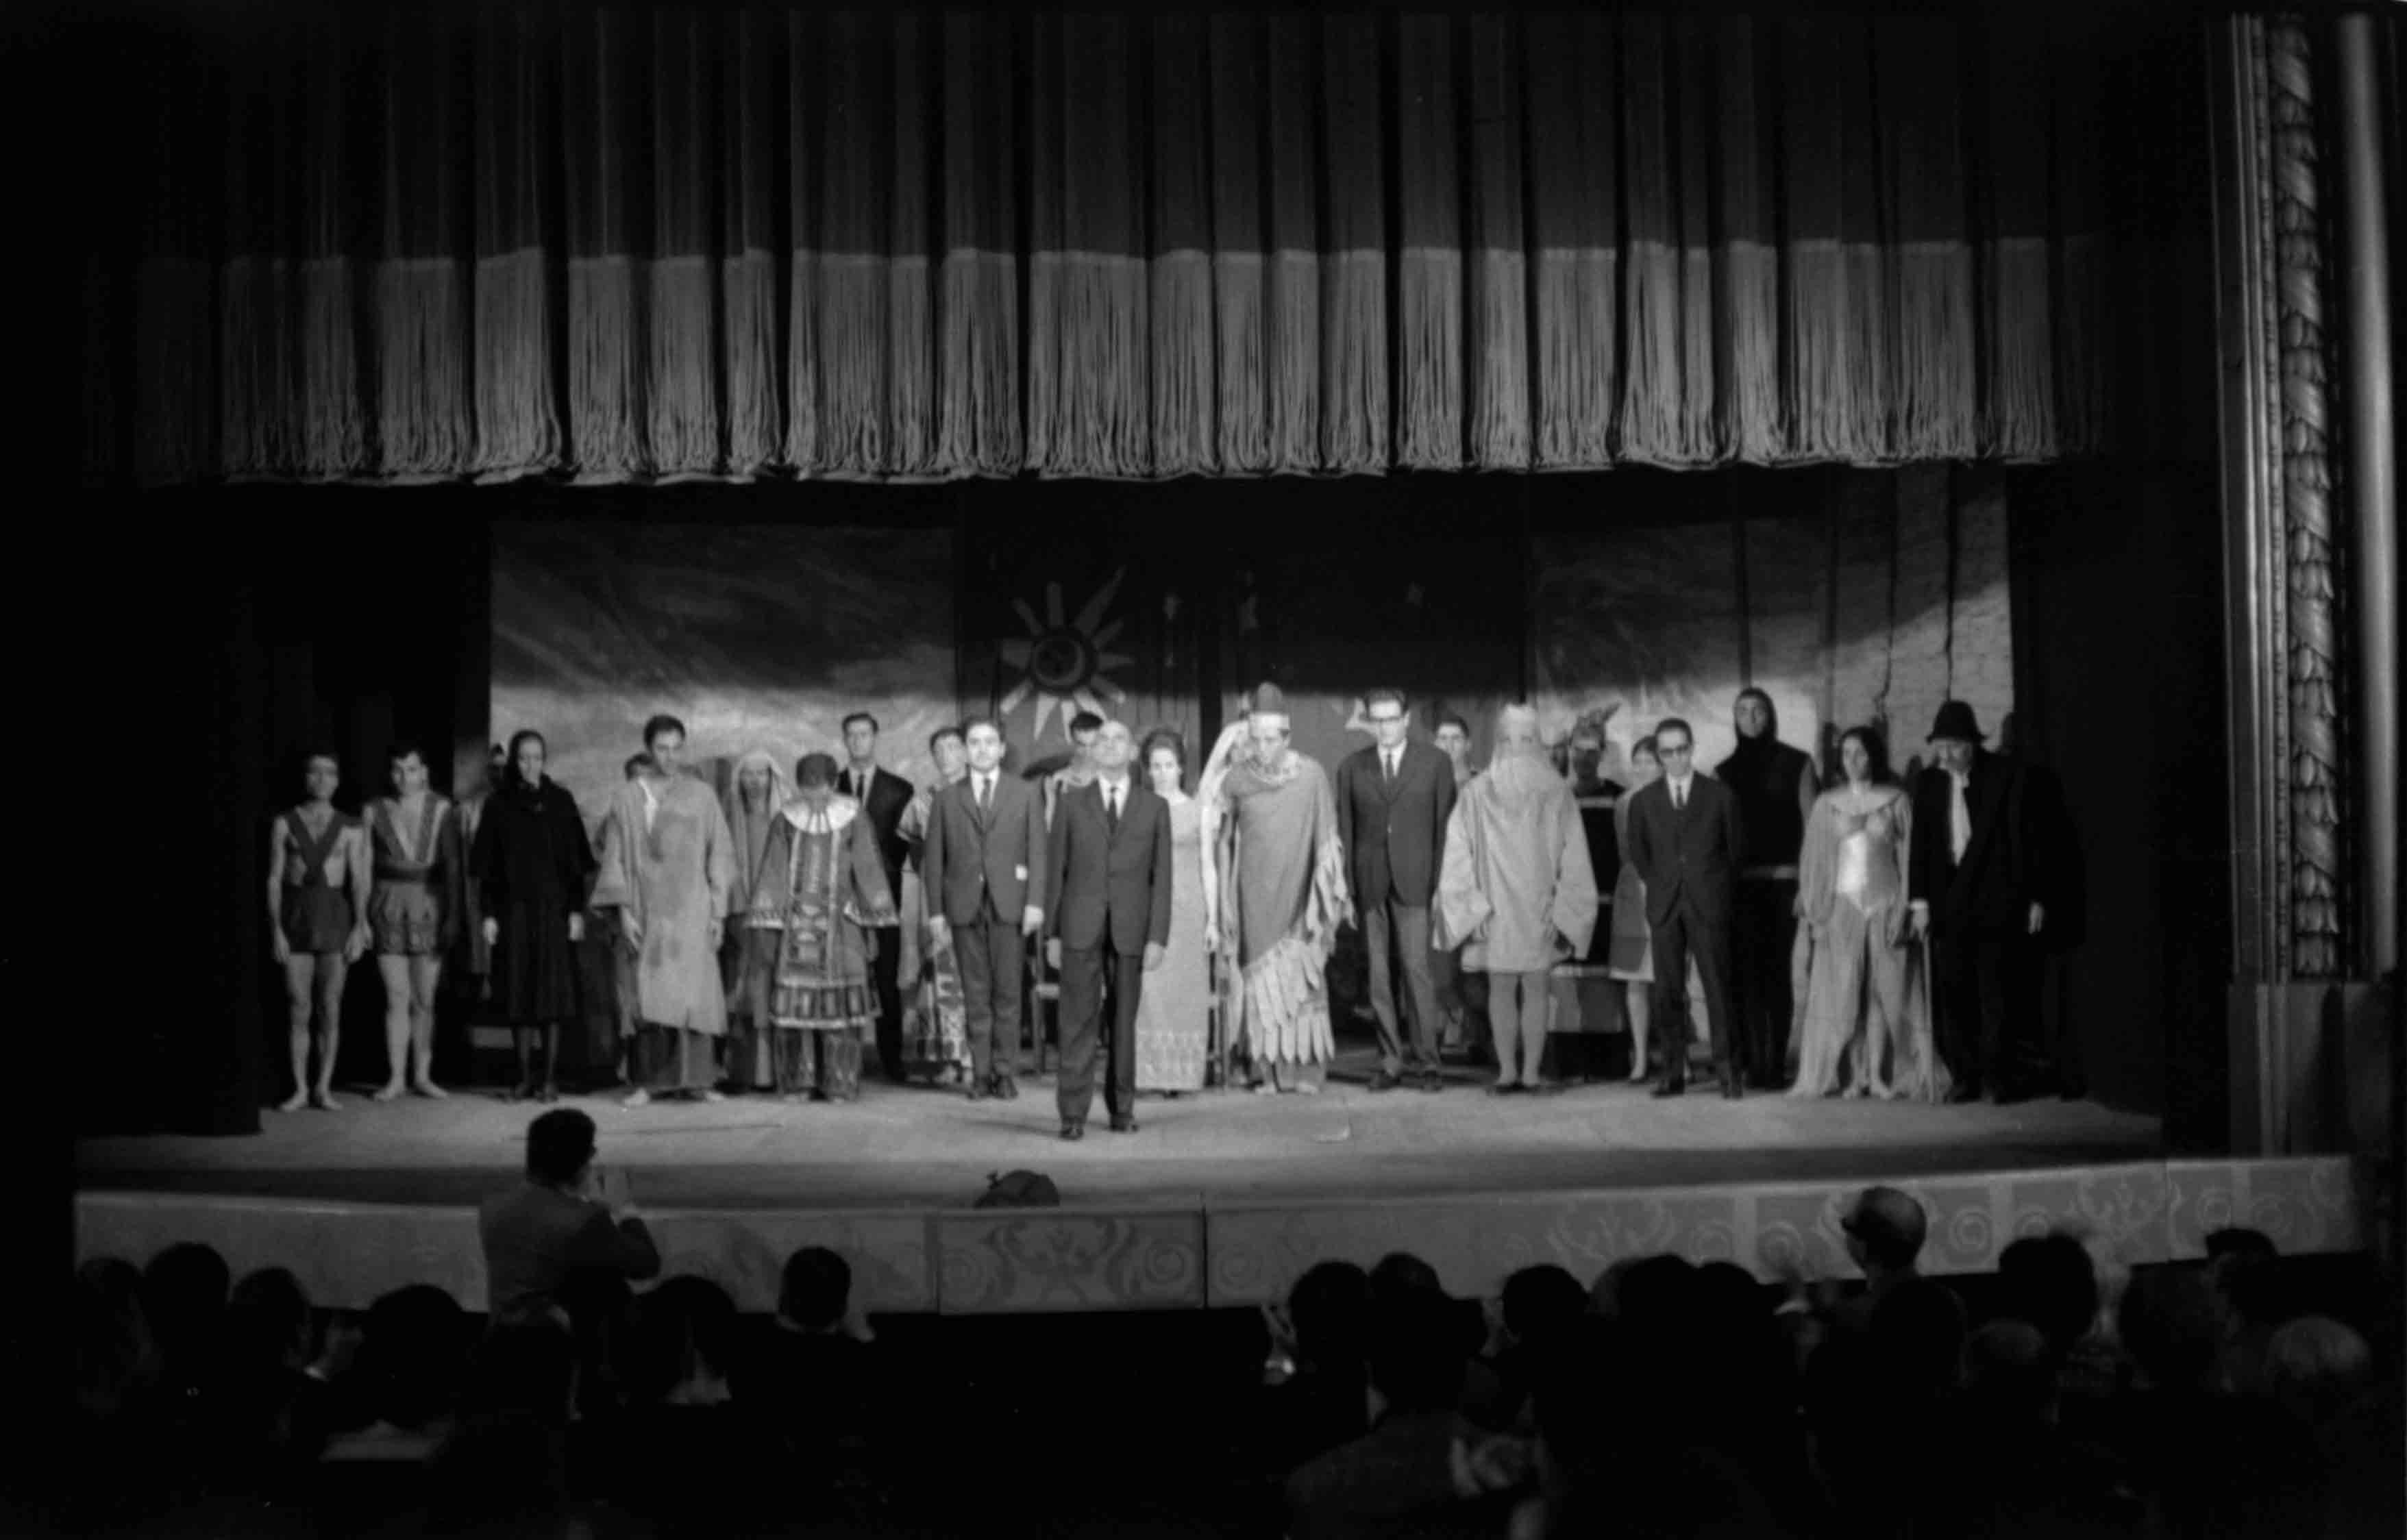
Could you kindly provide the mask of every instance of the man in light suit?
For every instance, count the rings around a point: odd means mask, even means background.
[[[1370,991],[1379,1030],[1382,1064],[1368,1089],[1388,1091],[1409,1081],[1426,1092],[1443,1089],[1436,1033],[1440,1020],[1431,972],[1431,907],[1443,864],[1446,822],[1458,797],[1452,762],[1436,749],[1409,741],[1408,702],[1402,691],[1382,688],[1366,694],[1363,713],[1377,740],[1341,762],[1334,791],[1338,827],[1369,957]],[[1397,990],[1391,946],[1402,962],[1404,990]],[[1409,1018],[1409,1036],[1399,1019]]]
[[[1043,921],[1046,894],[1045,832],[1039,794],[1026,780],[1001,773],[1004,749],[1000,725],[979,718],[964,727],[970,774],[938,792],[933,803],[922,857],[922,877],[933,911],[928,929],[937,939],[950,932],[962,986],[972,1066],[969,1100],[1015,1098],[1027,938],[1036,934]]]
[[[1161,966],[1171,927],[1173,850],[1168,804],[1130,777],[1132,744],[1127,725],[1110,720],[1098,732],[1094,750],[1097,777],[1085,787],[1064,791],[1053,817],[1045,891],[1055,896],[1047,934],[1059,947],[1061,976],[1059,1093],[1062,1139],[1080,1139],[1091,1105],[1098,1033],[1106,977],[1113,996],[1113,1020],[1106,1062],[1105,1105],[1114,1132],[1134,1133],[1134,1027],[1144,973]]]
[[[1737,797],[1728,787],[1695,772],[1693,731],[1684,720],[1670,717],[1659,724],[1654,736],[1663,774],[1632,795],[1628,821],[1630,844],[1624,854],[1645,882],[1653,951],[1652,1009],[1656,1020],[1669,1028],[1665,1072],[1654,1093],[1660,1098],[1686,1093],[1686,1042],[1688,962],[1693,955],[1703,985],[1716,1073],[1725,1098],[1743,1097],[1742,1067],[1733,1057],[1730,989],[1733,965],[1730,925],[1745,848],[1743,820]]]

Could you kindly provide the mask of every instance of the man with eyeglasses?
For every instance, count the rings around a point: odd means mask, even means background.
[[[1665,1071],[1654,1093],[1660,1098],[1683,1095],[1687,1082],[1686,1041],[1688,962],[1693,956],[1703,985],[1717,1077],[1726,1099],[1744,1095],[1740,1065],[1733,1060],[1730,994],[1733,962],[1730,928],[1738,873],[1745,848],[1740,802],[1728,787],[1695,771],[1693,731],[1684,720],[1668,717],[1656,728],[1655,740],[1662,775],[1631,796],[1627,859],[1636,867],[1645,888],[1654,974],[1652,1013],[1675,1048],[1665,1055]]]
[[[1436,1037],[1440,1020],[1431,972],[1431,909],[1442,866],[1446,825],[1458,797],[1451,761],[1436,749],[1409,741],[1409,704],[1402,690],[1384,688],[1367,693],[1363,712],[1376,741],[1348,756],[1339,766],[1335,803],[1355,904],[1369,956],[1372,1002],[1378,1024],[1382,1063],[1368,1089],[1380,1093],[1408,1083],[1428,1093],[1444,1089]],[[1396,989],[1396,962],[1402,962],[1403,990]]]

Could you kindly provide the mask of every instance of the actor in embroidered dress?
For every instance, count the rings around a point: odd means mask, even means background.
[[[367,948],[370,859],[361,823],[333,807],[332,798],[340,781],[339,763],[331,753],[317,752],[305,758],[306,801],[279,816],[271,831],[267,879],[272,954],[284,974],[289,1009],[289,1056],[294,1089],[277,1109],[289,1112],[306,1105],[329,1111],[340,1106],[330,1091],[340,1036],[340,1006],[349,967]],[[320,1061],[314,1082],[308,1075],[314,1006]]]
[[[1161,728],[1147,737],[1142,758],[1151,790],[1169,805],[1173,848],[1172,922],[1163,965],[1145,979],[1136,1021],[1136,1090],[1174,1094],[1204,1089],[1209,1048],[1209,957],[1219,948],[1218,892],[1211,870],[1204,859],[1201,804],[1182,790],[1186,750],[1183,739],[1174,731]]]
[[[724,814],[709,787],[678,770],[686,732],[677,718],[660,715],[647,723],[645,738],[649,765],[615,793],[604,824],[601,869],[591,905],[618,913],[621,946],[635,958],[634,1029],[628,1077],[634,1088],[622,1105],[644,1105],[654,1092],[689,1094],[718,1101],[716,1050],[726,1032],[727,1007],[718,960],[736,866]]]
[[[858,1098],[863,1040],[875,1033],[879,1019],[871,951],[899,925],[874,826],[856,801],[834,792],[839,769],[832,756],[812,753],[795,765],[796,793],[772,829],[762,876],[751,893],[750,923],[776,934],[776,964],[766,985],[766,1015],[775,1032],[775,1077],[779,1094],[790,1101],[815,1090],[823,1099],[851,1101]]]
[[[721,973],[730,1017],[725,1078],[736,1091],[767,1089],[775,1083],[771,1060],[771,1031],[759,1012],[760,980],[774,963],[776,934],[750,925],[750,897],[765,860],[770,831],[792,794],[787,774],[767,750],[754,749],[735,763],[722,801],[735,869],[728,907],[727,934],[720,951]]]
[[[1813,940],[1794,1096],[1900,1096],[1934,1103],[1945,1099],[1950,1080],[1933,1048],[1931,1023],[1910,977],[1906,856],[1912,826],[1911,800],[1889,774],[1885,747],[1873,729],[1850,728],[1839,741],[1844,783],[1819,796],[1807,820],[1801,881],[1802,919]]]
[[[1485,969],[1500,1067],[1494,1091],[1506,1094],[1536,1089],[1546,1039],[1551,969],[1560,959],[1586,952],[1597,920],[1598,899],[1585,832],[1569,783],[1553,766],[1539,736],[1535,709],[1517,704],[1502,711],[1491,764],[1467,786],[1448,820],[1439,896],[1440,946],[1463,946],[1466,964]]]
[[[1257,1077],[1256,1091],[1317,1092],[1334,1052],[1325,968],[1338,928],[1353,919],[1331,782],[1320,764],[1292,749],[1290,720],[1276,686],[1262,685],[1246,715],[1225,729],[1205,767],[1201,792],[1204,847],[1212,852],[1223,921],[1220,952],[1223,1021],[1232,1043],[1245,1043]]]
[[[509,1099],[556,1100],[558,1048],[566,1024],[579,1018],[577,949],[585,939],[584,906],[597,866],[584,820],[572,794],[546,776],[547,744],[538,733],[521,730],[510,739],[506,777],[480,818],[470,861],[483,915],[480,925],[491,960],[492,996],[497,1009],[511,1025],[519,1062],[519,1080]],[[537,1081],[530,1057],[531,1034],[543,1037],[543,1071]]]
[[[463,906],[464,872],[458,823],[450,801],[430,791],[423,754],[414,743],[393,747],[388,759],[395,795],[372,804],[366,820],[374,860],[374,880],[368,914],[373,945],[386,997],[387,1083],[373,1094],[379,1103],[393,1100],[406,1089],[423,1097],[440,1098],[445,1094],[431,1078],[431,1056],[434,1006],[445,957],[454,943]]]
[[[934,1080],[948,1075],[958,1082],[969,1075],[972,1058],[967,1036],[964,992],[954,939],[941,920],[941,899],[928,894],[925,849],[936,797],[947,787],[961,783],[970,773],[964,729],[949,724],[932,734],[928,747],[939,778],[920,789],[904,814],[900,828],[910,850],[898,900],[904,914],[901,970],[906,995],[904,1056],[907,1071]],[[1011,1052],[1017,1053],[1016,1033]]]

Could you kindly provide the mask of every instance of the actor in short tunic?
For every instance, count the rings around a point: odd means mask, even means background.
[[[381,798],[372,805],[368,823],[373,854],[373,886],[368,909],[373,948],[378,954],[440,959],[452,947],[463,907],[464,873],[456,812],[448,799],[428,791],[414,829],[405,830],[398,799]]]

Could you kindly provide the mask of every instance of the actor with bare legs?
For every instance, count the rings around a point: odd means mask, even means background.
[[[284,972],[290,1014],[289,1050],[293,1090],[277,1110],[292,1111],[306,1105],[331,1111],[339,1106],[330,1092],[340,1036],[340,1007],[349,967],[366,948],[369,937],[366,920],[370,866],[360,822],[335,809],[331,802],[340,779],[339,763],[331,752],[311,752],[305,761],[306,801],[278,817],[271,833],[267,882],[273,956]],[[313,1083],[308,1074],[313,1007],[318,1020],[319,1073]]]
[[[378,800],[368,812],[368,836],[373,854],[374,882],[367,918],[386,998],[387,1083],[373,1094],[376,1102],[394,1101],[406,1089],[420,1096],[441,1099],[445,1094],[431,1078],[431,1054],[434,1003],[446,953],[452,944],[461,911],[462,861],[458,822],[450,801],[430,791],[424,756],[414,743],[396,744],[388,758],[394,796]]]

